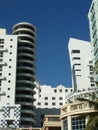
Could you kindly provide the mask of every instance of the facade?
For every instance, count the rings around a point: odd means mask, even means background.
[[[42,85],[38,82],[36,82],[36,86],[38,86],[34,89],[36,93],[34,96],[34,97],[36,100],[34,103],[34,104],[36,107],[35,111],[36,115],[34,117],[36,121],[37,122],[33,125],[36,127],[42,127],[43,123],[44,115],[57,115],[55,114],[59,115],[60,113],[60,109],[63,105],[67,104],[67,98],[66,98],[69,94],[73,92],[72,88],[67,88],[62,85],[60,85],[56,87],[52,87],[48,85]]]
[[[72,75],[72,85],[74,92],[78,92],[82,91],[92,88],[96,87],[95,86],[94,82],[93,69],[93,64],[92,57],[91,48],[91,44],[89,42],[85,41],[72,38],[70,38],[68,46],[69,50],[70,61],[71,65]]]
[[[34,81],[36,80],[35,73],[35,50],[36,46],[35,44],[36,30],[34,26],[29,23],[23,22],[24,23],[19,23],[14,26],[13,27],[13,34],[11,35],[7,35],[5,29],[1,29],[0,32],[0,128],[15,127],[15,128],[20,127],[28,127],[33,126],[34,120],[33,115],[34,117],[34,100],[35,102],[34,96],[35,92],[34,90],[35,86]]]
[[[36,100],[34,103],[34,104],[36,107],[37,108],[59,108],[66,104],[67,104],[66,96],[71,93],[73,92],[72,88],[67,88],[62,85],[56,86],[58,87],[54,87],[47,85],[40,85],[40,83],[36,83],[36,86],[38,86],[34,89],[36,93],[34,96],[34,97]]]
[[[91,6],[89,10],[88,16],[89,22],[90,34],[92,49],[93,57],[94,65],[95,79],[96,84],[98,87],[98,0],[93,0],[91,4]]]
[[[60,115],[45,115],[44,120],[43,126],[43,130],[61,130],[61,124]]]
[[[61,108],[61,113],[60,117],[61,121],[61,130],[85,130],[88,118],[86,115],[85,117],[81,115],[89,113],[92,112],[94,112],[94,109],[93,108],[89,108],[89,105],[87,103],[81,102],[77,102],[75,103],[71,103],[73,104],[66,105]]]

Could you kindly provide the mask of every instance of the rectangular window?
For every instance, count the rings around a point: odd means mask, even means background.
[[[81,69],[75,69],[75,71],[81,71]]]
[[[62,89],[59,89],[59,92],[62,92]]]
[[[65,89],[65,92],[68,92],[68,89]]]
[[[78,64],[74,64],[74,66],[80,66],[82,64],[76,63]]]
[[[0,39],[0,44],[4,44],[4,39]]]
[[[52,97],[52,100],[55,100],[55,97]]]
[[[63,100],[63,97],[59,97],[59,100]]]
[[[55,101],[54,103],[53,101],[52,105],[56,105]]]
[[[73,60],[80,60],[80,57],[73,57]]]
[[[72,130],[84,130],[86,126],[85,119],[85,117],[72,117]]]
[[[80,50],[72,50],[72,53],[80,53]]]
[[[63,105],[62,101],[61,103],[60,101],[59,105]]]
[[[48,100],[48,97],[43,98],[46,100]]]
[[[54,89],[55,94],[57,91],[57,89]]]
[[[95,85],[96,84],[91,84],[91,87],[94,87]]]
[[[68,122],[66,117],[63,121],[63,130],[68,130]]]
[[[48,105],[48,102],[45,102],[45,105]]]
[[[41,105],[41,102],[38,102],[38,105]]]

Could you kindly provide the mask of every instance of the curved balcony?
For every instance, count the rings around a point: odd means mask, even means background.
[[[24,28],[20,28],[16,30],[15,29],[14,34],[20,35],[23,34],[27,34],[32,36],[34,39],[36,36],[35,32],[30,29]]]
[[[23,91],[24,90],[32,92],[32,94],[35,94],[35,91],[31,88],[22,87],[18,87],[17,90],[18,91]]]
[[[21,51],[18,55],[18,59],[27,59],[31,61],[36,61],[35,58],[36,57],[31,54],[26,53],[22,52]]]
[[[31,110],[28,110],[24,109],[23,111],[22,109],[22,114],[23,112],[28,113],[34,115],[36,114]]]
[[[14,35],[14,31],[19,29],[26,28],[33,31],[34,32],[36,32],[36,27],[33,25],[29,23],[25,22],[20,22],[22,23],[19,23],[13,26],[13,33]]]
[[[16,103],[21,104],[21,124],[19,125],[23,126],[28,125],[28,126],[32,126],[33,122],[34,122],[33,117],[34,113],[33,111],[35,107],[33,103],[35,101],[34,96],[35,92],[34,90],[35,86],[34,81],[36,80],[35,73],[36,75],[35,71],[36,63],[35,65],[36,59],[36,51],[35,53],[36,45],[36,28],[32,24],[25,22],[21,22],[23,23],[19,23],[13,26],[13,34],[18,36],[18,44],[17,53],[18,51],[17,60],[17,75],[16,80],[17,78],[16,87]]]
[[[18,45],[19,47],[24,45],[27,46],[31,46],[31,48],[36,48],[36,44],[34,44],[30,41],[18,39],[18,43],[19,41]],[[22,44],[21,45],[21,43],[22,43]]]
[[[21,118],[21,120],[33,122],[35,122],[33,118],[32,117],[30,118]]]
[[[33,69],[34,67],[35,69],[35,62],[32,61],[19,59],[18,62],[17,62],[19,67],[25,66],[30,67]]]
[[[17,83],[18,85],[19,83],[21,87],[21,84],[23,86],[24,85],[28,85],[26,86],[30,85],[31,86],[27,88],[32,88],[33,86],[33,90],[36,86],[34,83],[34,82],[22,79],[19,80],[18,78]],[[19,85],[16,87],[18,88],[19,86]]]
[[[35,81],[36,79],[36,77],[34,75],[26,73],[17,73],[17,77],[19,77],[16,79],[20,79],[18,78],[26,80]]]
[[[30,67],[22,66],[21,68],[21,66],[17,68],[17,73],[24,72],[28,73],[31,72],[29,73],[35,75],[35,70]]]
[[[17,102],[20,103],[22,105],[26,106],[30,106],[35,109],[35,107],[33,103],[32,101],[32,103],[19,101]],[[28,108],[27,110],[29,110]]]
[[[19,47],[18,49],[18,53],[25,53],[26,55],[26,53],[30,54],[34,56],[35,54],[35,50],[29,47]]]
[[[84,102],[83,103],[81,102],[77,102],[75,103],[71,103],[73,104],[66,105],[61,108],[61,117],[60,118],[62,119],[69,116],[78,115],[85,113],[95,112],[96,111],[92,108],[90,108],[88,104]]]

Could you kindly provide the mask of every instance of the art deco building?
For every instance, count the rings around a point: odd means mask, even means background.
[[[95,112],[94,108],[90,108],[88,104],[85,102],[77,102],[73,103],[66,105],[61,108],[61,113],[60,117],[61,121],[61,130],[85,130],[87,124],[88,118],[88,114],[91,113]],[[84,117],[83,115],[84,113]]]
[[[69,88],[62,85],[56,86],[58,87],[54,87],[47,85],[43,85],[38,82],[36,82],[36,86],[38,86],[34,89],[36,93],[34,96],[36,100],[34,103],[34,104],[36,107],[35,111],[36,115],[35,114],[34,118],[36,121],[36,123],[34,123],[35,128],[36,127],[42,127],[44,119],[44,116],[47,115],[57,115],[55,114],[59,115],[60,113],[60,109],[63,105],[67,104],[67,97],[68,95],[73,93],[73,92],[72,88]]]
[[[96,84],[98,87],[98,0],[93,0],[91,4],[91,6],[89,10],[88,16],[89,22],[90,34],[92,49],[93,57],[94,65],[95,79]]]
[[[33,115],[34,117],[34,100],[35,102],[34,96],[35,92],[34,90],[35,86],[34,81],[36,80],[35,73],[35,64],[36,58],[35,60],[36,50],[36,39],[36,29],[32,24],[24,22],[17,24],[13,26],[13,34],[11,35],[7,35],[5,29],[1,29],[0,32],[0,127],[26,127],[32,127],[34,122]]]
[[[74,92],[77,92],[87,90],[95,87],[94,81],[93,70],[93,64],[92,59],[91,46],[90,42],[85,41],[73,38],[70,38],[68,46],[69,50],[70,61],[71,65],[72,75],[72,85]]]

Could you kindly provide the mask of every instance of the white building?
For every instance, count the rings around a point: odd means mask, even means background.
[[[95,81],[98,88],[98,0],[92,0],[92,1],[89,11],[88,16],[89,22],[90,34],[92,49],[93,57],[94,65],[95,79]]]
[[[60,85],[56,87],[52,87],[48,85],[41,85],[37,82],[36,81],[37,87],[34,89],[36,93],[34,96],[36,100],[34,103],[34,104],[36,107],[35,112],[36,114],[34,118],[35,118],[36,122],[34,125],[38,127],[38,126],[40,127],[43,123],[43,121],[44,115],[49,114],[60,114],[60,108],[66,104],[67,104],[67,100],[66,98],[69,94],[73,92],[72,88],[67,88],[62,85]]]
[[[19,23],[14,26],[13,27],[13,35],[7,35],[5,29],[0,29],[0,128],[15,127],[29,127],[33,126],[34,121],[33,117],[34,113],[34,100],[35,102],[34,95],[35,93],[34,88],[35,86],[34,81],[36,80],[35,75],[35,27],[29,23],[22,22],[24,23]]]
[[[74,92],[84,91],[84,90],[88,89],[93,88],[95,87],[93,75],[93,64],[92,60],[91,45],[89,42],[85,41],[72,38],[70,38],[68,46],[69,50],[70,59],[72,74],[72,85]]]

